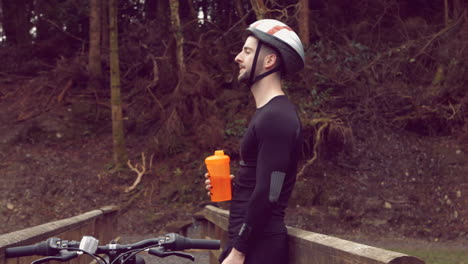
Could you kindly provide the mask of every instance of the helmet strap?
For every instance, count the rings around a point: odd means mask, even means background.
[[[260,41],[259,40],[258,45],[254,57],[252,65],[251,72],[249,80],[248,85],[251,86],[256,82],[271,74],[275,72],[280,71],[280,67],[277,67],[269,71],[263,73],[255,77],[256,67],[260,51],[260,50],[262,46],[262,42]]]
[[[252,84],[275,72],[280,71],[280,67],[277,67],[271,70],[261,74],[255,77],[255,78]]]
[[[258,41],[257,49],[256,50],[252,64],[251,71],[251,73],[249,79],[248,85],[250,86],[254,85],[252,84],[257,80],[254,80],[255,73],[256,71],[256,67],[258,59],[260,52],[260,50],[262,46],[262,42],[260,41]]]

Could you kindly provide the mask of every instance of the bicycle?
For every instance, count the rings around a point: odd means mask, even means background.
[[[99,241],[91,236],[84,236],[80,242],[64,240],[56,237],[49,238],[45,241],[33,245],[13,247],[5,249],[5,254],[6,258],[13,258],[37,255],[46,257],[31,262],[31,264],[40,264],[49,261],[54,260],[62,262],[68,261],[84,254],[90,255],[98,264],[144,264],[145,260],[136,254],[145,251],[152,255],[162,258],[169,256],[175,256],[188,259],[194,261],[194,256],[180,251],[190,249],[197,249],[216,250],[220,248],[220,240],[196,239],[191,239],[174,233],[170,233],[162,237],[147,239],[131,244],[122,245],[118,244],[113,241],[103,246],[98,245]],[[103,257],[97,254],[105,254],[107,258]]]

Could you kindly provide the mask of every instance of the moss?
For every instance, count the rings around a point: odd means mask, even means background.
[[[399,248],[397,249],[392,249],[392,250],[403,253],[409,255],[417,257],[425,261],[425,263],[432,264],[468,264],[468,253],[466,250],[458,249],[415,249]]]

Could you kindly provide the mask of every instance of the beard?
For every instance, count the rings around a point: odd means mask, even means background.
[[[247,65],[251,64],[248,66],[240,68],[238,77],[238,81],[242,83],[246,83],[246,84],[250,85],[250,80],[252,72],[252,62],[247,62]],[[262,68],[260,62],[263,62],[263,57],[261,56],[259,56],[258,61],[256,64],[255,70],[254,74],[253,79],[255,79],[255,77],[262,73]]]
[[[248,83],[249,81],[250,76],[251,72],[250,69],[247,68],[243,68],[239,70],[238,81],[244,83]]]

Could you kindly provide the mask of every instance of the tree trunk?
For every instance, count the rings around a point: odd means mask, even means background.
[[[459,18],[463,13],[465,7],[463,5],[463,0],[453,0],[453,15],[455,20]]]
[[[158,1],[156,0],[145,0],[145,5],[144,9],[145,17],[146,20],[154,20],[156,17],[157,13],[157,9]]]
[[[56,13],[55,4],[51,1],[35,1],[34,11],[39,17],[36,23],[36,39],[35,37],[36,42],[40,42],[48,39],[52,36],[59,34],[56,28],[51,26],[47,20],[55,21],[54,11]]]
[[[176,57],[179,76],[179,77],[183,75],[184,72],[185,74],[185,67],[183,49],[183,42],[184,42],[181,24],[180,22],[179,11],[179,0],[170,0],[171,20],[172,30],[173,30],[176,41]]]
[[[445,26],[448,26],[449,22],[449,9],[448,0],[444,0],[444,18]]]
[[[157,29],[161,35],[165,36],[169,32],[170,26],[170,15],[169,0],[145,0],[145,4],[144,8],[145,18],[147,21],[156,20],[156,24],[158,25]]]
[[[230,1],[219,1],[221,2],[217,5],[216,16],[220,18],[218,24],[219,22],[219,27],[223,30],[228,30],[232,25],[232,11],[236,8],[233,6],[234,2]]]
[[[111,100],[112,122],[114,161],[117,168],[124,168],[127,161],[127,153],[125,145],[124,130],[122,114],[122,107],[120,81],[119,56],[118,49],[118,23],[117,0],[109,0],[109,26],[110,35],[109,39],[110,43],[110,62]]]
[[[300,0],[299,23],[299,35],[302,42],[306,49],[309,45],[309,0]]]
[[[110,45],[109,42],[109,35],[110,37],[109,28],[109,7],[108,0],[100,0],[101,8],[101,54],[108,54]]]
[[[197,12],[194,7],[193,5],[193,1],[191,0],[178,0],[181,2],[179,3],[180,9],[179,7],[180,18],[182,22],[182,24],[184,24],[194,20],[197,18]]]
[[[90,0],[90,12],[89,49],[88,71],[89,75],[89,79],[88,88],[89,88],[96,93],[101,90],[102,71],[101,62],[101,44],[100,46],[101,38],[101,0]]]
[[[241,18],[243,17],[245,13],[242,5],[242,0],[236,0],[235,2],[235,6],[238,17]]]
[[[252,0],[250,1],[253,9],[256,15],[257,20],[263,19],[267,18],[266,13],[267,13],[267,9],[265,5],[264,0]]]
[[[16,46],[26,44],[31,44],[31,40],[32,38],[30,32],[31,27],[30,18],[30,8],[31,4],[30,0],[3,0],[2,10],[3,14],[3,19],[2,24],[7,43],[9,43]]]
[[[162,29],[166,29],[170,27],[170,23],[169,25],[170,19],[170,12],[169,1],[171,0],[158,0],[157,3],[156,18],[158,22],[161,26],[158,28]]]

